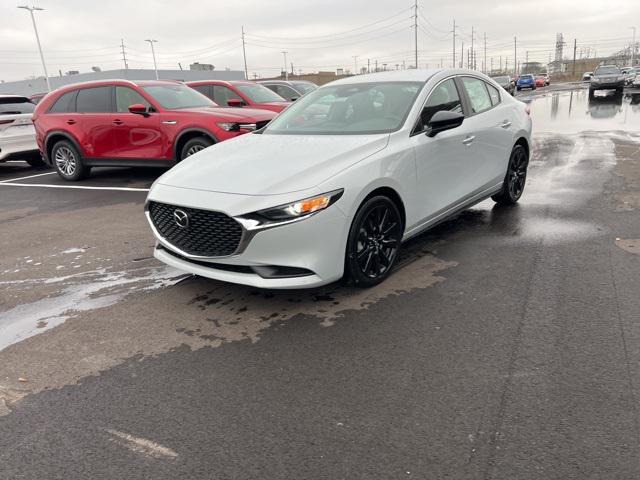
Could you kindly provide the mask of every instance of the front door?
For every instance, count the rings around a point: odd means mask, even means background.
[[[122,159],[154,160],[161,159],[164,150],[165,140],[162,130],[162,126],[159,113],[152,112],[147,115],[129,113],[128,106],[135,104],[142,104],[149,108],[150,104],[142,95],[130,87],[122,86],[115,86],[115,95],[116,111],[113,117],[113,128],[117,146],[115,158]]]
[[[437,85],[430,94],[411,137],[416,158],[417,180],[417,192],[416,197],[420,203],[422,222],[436,220],[442,216],[468,194],[473,178],[471,167],[474,162],[468,143],[473,136],[466,124],[466,119],[460,127],[438,133],[435,137],[428,137],[429,122],[435,113],[442,110],[463,113],[462,100],[454,79],[450,78]]]

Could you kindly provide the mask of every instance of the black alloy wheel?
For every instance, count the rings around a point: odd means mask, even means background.
[[[379,284],[388,277],[398,257],[403,233],[402,217],[395,203],[385,196],[376,196],[366,201],[360,208],[353,221],[347,243],[345,270],[348,277],[355,285],[362,287],[369,287]]]
[[[496,202],[505,205],[511,205],[516,203],[521,196],[524,190],[526,181],[528,164],[528,155],[526,149],[521,145],[515,145],[512,151],[509,162],[508,170],[504,180],[502,190],[491,198]]]

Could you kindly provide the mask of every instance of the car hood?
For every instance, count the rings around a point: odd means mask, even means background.
[[[593,74],[592,79],[600,81],[618,81],[619,78],[623,77],[623,74],[608,74],[606,75],[594,75]]]
[[[241,122],[251,120],[261,121],[273,119],[276,115],[274,112],[267,110],[248,108],[213,107],[200,107],[198,108],[182,109],[178,111],[185,112],[206,114],[230,121],[235,122]]]
[[[367,135],[292,135],[246,134],[231,140],[219,143],[191,156],[160,177],[158,183],[170,186],[215,192],[251,195],[274,195],[310,189],[354,164],[385,148],[389,138],[389,134]]]
[[[285,107],[291,104],[293,102],[283,101],[276,101],[272,102],[263,102],[255,103],[255,105],[260,106],[268,106]]]

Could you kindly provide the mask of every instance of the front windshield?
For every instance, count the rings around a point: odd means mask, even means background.
[[[598,68],[595,72],[596,75],[616,75],[620,74],[620,70],[616,67],[610,66],[612,67],[604,67]]]
[[[169,110],[204,107],[216,107],[217,105],[207,97],[195,90],[182,84],[175,84],[173,85],[153,85],[143,86],[143,89],[150,95],[163,107]]]
[[[520,78],[525,79],[533,79],[533,75],[522,75],[522,77]]]
[[[286,100],[271,90],[259,84],[239,84],[235,86],[254,103],[279,102],[285,102]]]
[[[509,77],[505,76],[501,76],[499,77],[495,77],[492,79],[498,83],[502,83],[507,82],[509,81]]]
[[[290,83],[299,91],[304,94],[314,90],[318,88],[316,85],[310,83],[297,81],[295,81]]]
[[[387,133],[400,129],[423,84],[419,82],[371,82],[369,83],[351,84],[322,87],[304,96],[270,122],[263,133],[268,134],[361,134]]]

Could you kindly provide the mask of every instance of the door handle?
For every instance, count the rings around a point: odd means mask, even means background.
[[[163,124],[174,125],[178,123],[177,120],[163,120],[161,123]]]
[[[77,122],[73,119],[69,119],[65,122],[69,125],[72,125],[76,123]]]
[[[476,137],[474,136],[468,136],[461,142],[466,145],[470,145],[474,141]]]
[[[114,121],[113,119],[113,124],[118,125],[122,125],[124,122],[123,121],[119,119],[115,119]]]
[[[499,126],[506,129],[510,127],[512,124],[512,122],[506,120]]]

